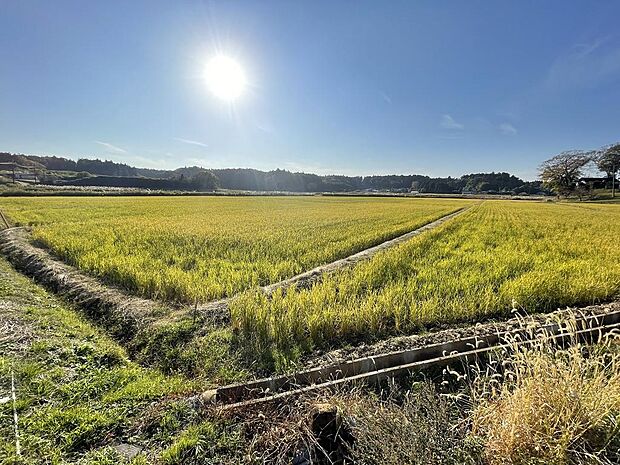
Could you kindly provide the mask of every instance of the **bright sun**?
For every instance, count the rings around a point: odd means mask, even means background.
[[[244,91],[247,83],[244,71],[240,65],[235,60],[223,55],[217,55],[207,63],[204,76],[207,84],[211,92],[216,96],[224,100],[231,101],[237,99]]]

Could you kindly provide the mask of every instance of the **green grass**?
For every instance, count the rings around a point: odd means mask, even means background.
[[[233,340],[231,327],[216,327],[200,319],[194,321],[188,314],[178,319],[163,319],[139,332],[127,345],[132,356],[140,364],[157,368],[164,373],[169,374],[180,373],[192,379],[199,379],[208,387],[241,381],[253,375],[252,368],[242,358]]]
[[[272,283],[371,246],[411,230],[472,203],[460,200],[384,198],[264,197],[165,197],[148,198],[134,197],[116,198],[0,198],[0,206],[12,220],[19,224],[34,226],[33,237],[66,261],[107,281],[148,297],[189,302],[204,301],[231,295],[254,286]]]
[[[196,412],[183,398],[202,389],[200,383],[177,376],[167,376],[157,371],[141,367],[129,360],[126,351],[84,320],[65,304],[13,270],[4,260],[0,260],[0,327],[7,330],[0,333],[0,398],[10,394],[12,372],[15,378],[22,456],[16,456],[12,402],[0,404],[0,464],[61,464],[76,463],[97,465],[127,463],[111,446],[123,442],[138,444],[145,450],[131,464],[160,463],[159,455],[166,449],[175,445],[176,437],[198,420]],[[213,422],[211,436],[216,437],[223,433],[220,425]],[[231,444],[232,439],[221,443]],[[208,450],[202,457],[209,457]]]
[[[243,345],[250,353],[261,354],[268,365],[281,366],[315,348],[333,347],[348,342],[381,338],[395,334],[410,333],[435,324],[479,320],[486,317],[508,315],[513,308],[534,312],[551,310],[561,306],[590,304],[612,298],[620,293],[620,252],[618,232],[620,228],[620,207],[612,205],[548,204],[523,202],[487,201],[441,227],[376,256],[372,260],[333,274],[309,289],[277,293],[271,299],[259,292],[250,291],[238,297],[231,305],[233,325]]]

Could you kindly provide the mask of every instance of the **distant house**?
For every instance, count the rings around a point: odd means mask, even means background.
[[[17,180],[30,181],[37,182],[39,175],[36,168],[31,166],[27,166],[21,165],[17,163],[11,162],[0,162],[0,173],[10,178],[15,182]]]
[[[612,181],[612,177],[611,176],[607,177],[583,177],[579,179],[579,185],[586,187],[590,189],[598,189],[611,188]],[[616,180],[616,185],[618,182]]]

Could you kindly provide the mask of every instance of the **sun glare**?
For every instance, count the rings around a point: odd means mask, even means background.
[[[240,65],[235,60],[223,55],[217,55],[208,62],[205,69],[205,79],[209,89],[215,96],[221,99],[229,101],[237,99],[244,91],[247,83],[244,71]]]

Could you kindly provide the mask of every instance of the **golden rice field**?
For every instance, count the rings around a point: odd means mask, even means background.
[[[230,306],[234,333],[242,346],[271,364],[285,363],[310,350],[411,332],[437,324],[477,320],[485,317],[507,315],[514,308],[531,312],[551,310],[565,305],[584,305],[620,296],[620,205],[491,201],[479,202],[449,199],[288,197],[86,197],[78,198],[2,198],[0,207],[17,223],[32,226],[34,239],[68,262],[109,282],[149,297],[187,302],[237,295]],[[369,260],[327,276],[309,289],[291,290],[268,297],[256,289],[324,263],[330,262],[421,226],[467,205],[473,208],[436,229],[412,239]]]
[[[276,282],[321,264],[333,261],[409,231],[472,203],[467,200],[450,199],[281,197],[90,197],[6,198],[0,200],[0,207],[15,223],[33,226],[33,238],[64,260],[108,282],[148,297],[185,302],[205,301],[232,295],[253,287]]]
[[[270,363],[286,361],[314,348],[340,345],[344,341],[353,341],[415,331],[433,324],[475,320],[488,316],[508,315],[513,308],[530,312],[550,310],[569,305],[584,305],[617,297],[620,293],[620,205],[547,204],[530,202],[486,201],[438,228],[375,256],[372,260],[335,273],[309,289],[276,293],[271,299],[258,292],[249,291],[236,298],[231,305],[233,325],[250,350],[264,355]]]

